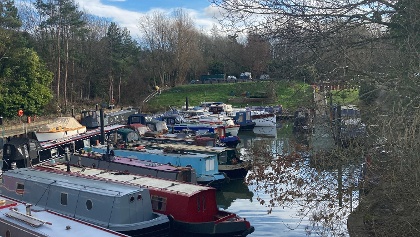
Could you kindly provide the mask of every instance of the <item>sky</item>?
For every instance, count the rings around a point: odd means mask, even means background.
[[[140,36],[140,32],[138,28],[138,23],[140,18],[145,15],[157,11],[166,12],[170,13],[177,9],[182,8],[191,18],[195,22],[197,29],[203,30],[208,33],[213,26],[213,25],[218,23],[214,16],[216,16],[219,12],[217,8],[211,5],[209,0],[75,0],[82,11],[100,17],[105,17],[116,23],[121,27],[126,27],[134,38],[138,38]]]

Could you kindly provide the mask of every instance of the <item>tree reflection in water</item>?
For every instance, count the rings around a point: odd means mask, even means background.
[[[249,147],[242,149],[244,156],[253,161],[253,168],[247,177],[245,182],[254,189],[254,199],[267,208],[268,215],[277,208],[289,208],[298,209],[297,216],[300,220],[309,220],[311,226],[305,226],[306,235],[337,236],[347,236],[346,220],[350,212],[358,205],[358,193],[356,189],[357,182],[360,171],[360,159],[363,153],[361,149],[354,148],[350,149],[336,149],[314,153],[309,138],[296,137],[291,134],[290,139],[278,139],[274,142],[268,139],[261,139],[253,140]]]

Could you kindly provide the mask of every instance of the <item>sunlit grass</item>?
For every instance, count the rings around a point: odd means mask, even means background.
[[[281,105],[291,111],[298,107],[307,105],[312,103],[313,93],[312,88],[308,85],[300,82],[280,81],[271,82],[269,81],[258,81],[254,82],[226,83],[204,84],[195,84],[178,86],[164,91],[159,95],[148,102],[147,106],[148,110],[153,108],[159,110],[166,109],[170,106],[178,108],[184,106],[186,102],[186,97],[190,106],[194,106],[198,105],[202,102],[217,101],[223,102],[231,104],[235,107],[241,107],[247,105]],[[248,97],[258,97],[266,95],[271,99],[251,101],[245,99]],[[270,96],[274,94],[276,96]]]

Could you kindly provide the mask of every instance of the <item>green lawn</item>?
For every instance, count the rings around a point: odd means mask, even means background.
[[[359,102],[359,90],[357,89],[347,89],[343,90],[338,90],[332,91],[333,99],[333,103],[336,104],[344,105],[353,104],[357,105]]]
[[[186,99],[188,96],[189,105],[194,106],[198,105],[202,102],[209,101],[225,102],[237,107],[248,105],[281,105],[290,111],[292,111],[301,106],[309,106],[312,102],[313,95],[311,86],[303,83],[286,81],[278,81],[274,82],[268,81],[258,81],[254,82],[226,83],[204,84],[195,84],[178,86],[165,91],[148,102],[144,109],[151,112],[167,110],[171,106],[179,108],[185,105]]]

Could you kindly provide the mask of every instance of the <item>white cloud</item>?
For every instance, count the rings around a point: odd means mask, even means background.
[[[142,12],[138,11],[127,10],[113,6],[104,4],[101,0],[76,0],[77,4],[79,5],[81,10],[93,15],[107,18],[123,27],[127,28],[130,31],[133,38],[140,38],[141,33],[138,27],[138,22],[143,16],[153,12],[158,11],[166,13],[171,13],[176,9],[172,8],[168,9],[160,8],[149,9]],[[197,27],[197,29],[202,30],[205,32],[209,32],[213,25],[218,23],[214,16],[218,16],[218,12],[215,6],[210,6],[202,10],[198,9],[184,9],[195,23]],[[114,1],[126,1],[124,0],[111,0]]]
[[[122,27],[127,28],[131,33],[134,38],[138,37],[140,34],[137,24],[138,20],[144,15],[143,13],[126,10],[113,6],[104,4],[99,0],[76,0],[81,10],[85,11],[86,13],[101,17],[107,18],[114,22],[118,23]]]

